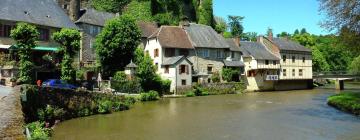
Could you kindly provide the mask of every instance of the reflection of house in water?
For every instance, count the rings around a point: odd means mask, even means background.
[[[33,61],[35,64],[35,75],[37,79],[57,78],[55,73],[58,70],[49,63],[55,63],[55,52],[59,49],[59,44],[55,43],[55,41],[51,39],[51,35],[62,28],[70,28],[77,29],[76,25],[75,25],[58,5],[54,0],[31,1],[27,0],[3,0],[0,5],[0,12],[3,14],[0,14],[0,49],[1,53],[5,54],[2,60],[9,62],[4,64],[1,68],[1,73],[0,77],[3,84],[9,84],[11,78],[16,77],[18,69],[16,65],[18,59],[16,54],[17,50],[17,46],[15,45],[15,41],[10,38],[10,32],[15,26],[17,22],[25,22],[35,24],[40,34],[38,42],[37,40],[37,46],[33,50]]]

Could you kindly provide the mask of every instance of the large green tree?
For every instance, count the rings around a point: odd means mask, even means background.
[[[100,64],[102,72],[104,77],[108,77],[113,75],[116,71],[123,70],[125,66],[129,63],[137,46],[140,44],[141,34],[140,30],[135,22],[135,20],[133,17],[126,15],[121,16],[117,17],[108,21],[100,34],[96,38],[96,52],[98,61]]]
[[[91,0],[91,5],[96,9],[102,11],[110,12],[115,13],[121,13],[123,8],[132,0]]]
[[[32,50],[36,45],[36,40],[38,39],[39,33],[36,28],[35,26],[25,23],[18,23],[16,27],[12,30],[11,31],[11,38],[12,38],[16,41],[16,45],[19,51],[20,60],[19,65],[19,77],[18,81],[19,83],[30,84],[34,82],[33,79],[33,67],[34,65],[32,61]]]
[[[232,16],[230,15],[228,16],[229,24],[230,31],[233,37],[241,37],[242,34],[244,29],[242,25],[242,20],[245,18],[241,16]]]
[[[219,33],[224,33],[226,31],[227,27],[227,25],[225,19],[221,17],[215,16],[214,20],[215,19],[216,26],[215,24],[215,30]]]
[[[66,28],[62,29],[58,32],[54,33],[52,37],[55,41],[61,45],[63,52],[63,58],[61,62],[61,79],[70,83],[74,83],[75,81],[76,75],[76,71],[73,67],[72,65],[74,61],[74,57],[79,50],[81,37],[80,32],[74,29],[64,29]]]
[[[360,75],[360,56],[359,56],[355,58],[350,65],[350,71],[355,74]]]
[[[213,27],[214,25],[213,7],[212,1],[213,0],[202,0],[202,1],[199,7],[198,22],[200,24],[208,25]]]

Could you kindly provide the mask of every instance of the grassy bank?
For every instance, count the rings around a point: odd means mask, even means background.
[[[340,94],[334,95],[329,97],[328,100],[327,104],[343,111],[349,112],[356,115],[360,115],[360,93],[342,93]]]

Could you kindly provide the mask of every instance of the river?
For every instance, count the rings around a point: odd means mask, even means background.
[[[106,115],[99,115],[75,119],[63,122],[56,127],[52,139],[57,140],[168,140],[360,140],[360,118],[337,110],[327,105],[326,102],[327,97],[337,93],[332,89],[316,89],[310,90],[251,93],[240,95],[222,95],[201,97],[162,99],[156,102],[138,103],[129,110]]]

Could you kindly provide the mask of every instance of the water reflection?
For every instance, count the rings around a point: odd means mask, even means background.
[[[62,123],[55,129],[55,133],[53,139],[96,139],[111,140],[115,139],[130,140],[204,140],[223,140],[256,139],[278,140],[285,139],[297,139],[301,140],[306,139],[322,140],[341,139],[359,139],[360,119],[352,115],[341,112],[326,105],[326,98],[331,95],[335,94],[335,90],[323,89],[310,90],[275,92],[253,93],[242,95],[235,95],[213,96],[188,98],[168,99],[163,99],[157,102],[141,103],[135,105],[131,110],[107,115],[94,116],[67,121]]]

